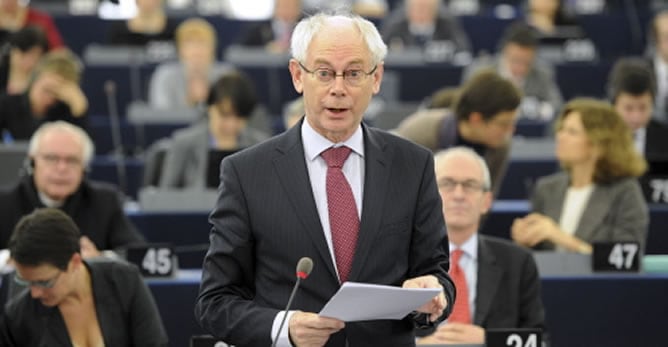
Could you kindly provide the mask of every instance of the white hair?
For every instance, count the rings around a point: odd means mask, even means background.
[[[319,13],[301,20],[294,29],[291,39],[291,53],[293,58],[301,62],[305,62],[308,48],[315,34],[328,24],[328,21],[334,18],[346,18],[359,30],[371,54],[372,64],[377,65],[383,61],[387,53],[387,47],[377,29],[373,23],[357,15],[347,12],[336,12],[332,13]]]
[[[47,122],[40,126],[31,137],[29,144],[29,150],[28,152],[29,156],[33,157],[38,153],[42,137],[53,131],[60,131],[67,132],[77,138],[82,145],[83,161],[84,166],[87,167],[92,159],[94,152],[94,145],[91,139],[85,131],[79,127],[70,123],[61,120],[59,121]]]
[[[468,147],[458,146],[442,150],[437,152],[434,156],[435,168],[437,168],[450,158],[456,156],[461,156],[469,158],[477,162],[482,170],[483,176],[483,183],[485,190],[491,190],[491,177],[488,166],[483,158],[473,150]]]

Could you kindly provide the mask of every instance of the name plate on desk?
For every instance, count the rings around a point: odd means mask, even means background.
[[[126,251],[126,257],[127,261],[134,264],[139,268],[142,275],[146,277],[172,277],[176,272],[178,262],[177,257],[173,250],[172,246],[168,244],[149,244],[145,245],[128,247]]]
[[[598,242],[593,244],[592,268],[594,272],[639,272],[639,253],[640,248],[638,242]]]
[[[516,328],[518,329],[486,329],[485,336],[486,334],[485,347],[540,347],[542,344],[542,330],[540,329]]]
[[[190,347],[233,347],[211,336],[205,335],[195,336],[191,337]]]
[[[650,175],[641,178],[640,182],[645,198],[648,203],[661,204],[668,204],[668,175]]]

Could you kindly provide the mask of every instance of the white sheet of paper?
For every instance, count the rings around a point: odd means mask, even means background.
[[[346,322],[383,319],[401,319],[430,300],[441,292],[441,288],[404,288],[392,286],[359,283],[355,282],[346,282],[320,311],[319,316],[336,318]]]

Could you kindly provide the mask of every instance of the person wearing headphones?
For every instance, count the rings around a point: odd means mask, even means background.
[[[81,231],[81,252],[84,257],[100,256],[100,250],[108,250],[143,242],[143,238],[132,225],[124,212],[116,189],[109,185],[88,180],[84,175],[94,152],[94,146],[90,138],[81,128],[63,121],[44,123],[35,133],[30,140],[26,173],[16,186],[0,193],[0,249],[6,248],[13,229],[20,218],[38,208],[47,207],[59,208],[72,218]]]

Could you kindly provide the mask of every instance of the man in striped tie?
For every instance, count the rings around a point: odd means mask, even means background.
[[[451,255],[450,275],[456,286],[457,294],[451,316],[430,335],[419,339],[418,344],[484,344],[486,328],[544,328],[544,311],[541,299],[540,281],[535,261],[530,253],[509,241],[478,234],[481,216],[489,211],[492,201],[490,174],[483,158],[470,149],[463,147],[454,147],[435,154],[435,171],[440,194],[442,199]]]

